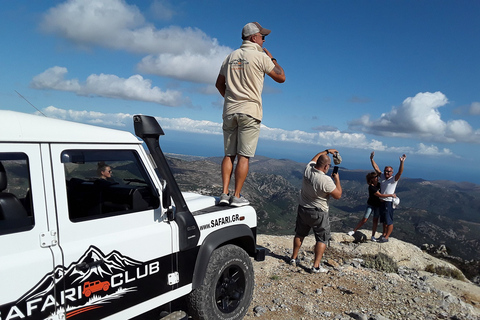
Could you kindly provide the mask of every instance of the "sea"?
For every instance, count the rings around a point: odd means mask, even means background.
[[[306,164],[319,152],[328,148],[336,148],[344,160],[340,166],[350,170],[371,170],[370,156],[371,150],[343,148],[327,145],[323,146],[260,139],[257,148],[256,155],[279,159],[287,159]],[[415,154],[407,155],[404,165],[404,171],[402,176],[414,179],[435,180],[448,180],[458,182],[468,182],[480,184],[480,173],[476,161],[464,162],[457,161],[453,158],[442,158]],[[223,157],[223,135],[194,134],[171,130],[165,132],[165,136],[160,137],[160,144],[163,152],[205,157]],[[381,169],[387,166],[393,166],[394,174],[398,171],[400,154],[389,152],[376,151],[375,160]]]

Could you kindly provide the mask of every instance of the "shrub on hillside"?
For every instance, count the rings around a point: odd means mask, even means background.
[[[391,273],[396,273],[398,269],[398,267],[395,261],[387,255],[383,253],[379,253],[376,255],[368,255],[364,257],[364,266],[366,267],[375,269],[381,271]]]
[[[464,276],[461,271],[457,270],[458,269],[453,269],[442,266],[435,266],[431,264],[425,268],[425,271],[432,273],[434,273],[438,275],[450,277],[459,280],[465,280]]]

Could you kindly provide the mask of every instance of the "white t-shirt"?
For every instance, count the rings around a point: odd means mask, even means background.
[[[392,175],[388,180],[385,177],[383,172],[380,177],[380,193],[385,194],[391,194],[395,193],[396,188],[398,181],[399,180],[395,181],[395,176]],[[393,197],[389,197],[385,198],[382,198],[382,200],[387,201],[393,201]]]

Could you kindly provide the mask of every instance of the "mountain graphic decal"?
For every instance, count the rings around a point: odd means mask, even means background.
[[[24,300],[29,300],[43,295],[49,291],[62,280],[71,279],[65,283],[80,283],[89,279],[93,274],[101,278],[112,275],[114,271],[124,271],[126,267],[141,265],[142,263],[121,255],[121,254],[116,251],[111,252],[108,256],[104,255],[102,251],[92,245],[84,254],[78,261],[73,263],[66,269],[62,266],[57,266],[54,272],[45,276],[34,288],[19,299],[19,301]],[[87,267],[85,271],[79,271],[76,267],[82,264],[91,265],[91,267]]]
[[[56,266],[52,272],[47,274],[33,287],[16,301],[5,305],[0,306],[0,315],[10,315],[14,318],[25,319],[45,319],[54,315],[65,314],[67,318],[84,319],[100,318],[122,310],[171,290],[166,281],[170,269],[162,269],[161,266],[171,266],[171,256],[145,262],[141,262],[125,256],[115,250],[109,253],[105,254],[95,246],[90,246],[86,252],[75,262],[71,263],[68,267]],[[141,290],[141,294],[130,294]]]

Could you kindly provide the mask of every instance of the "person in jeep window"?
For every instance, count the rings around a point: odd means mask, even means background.
[[[104,162],[99,162],[98,165],[97,170],[97,174],[98,178],[95,181],[95,185],[100,186],[106,187],[110,186],[114,184],[119,184],[113,179],[112,174],[112,168]]]
[[[112,168],[104,163],[100,162],[98,165],[97,172],[97,174],[100,179],[107,180],[112,180]]]

